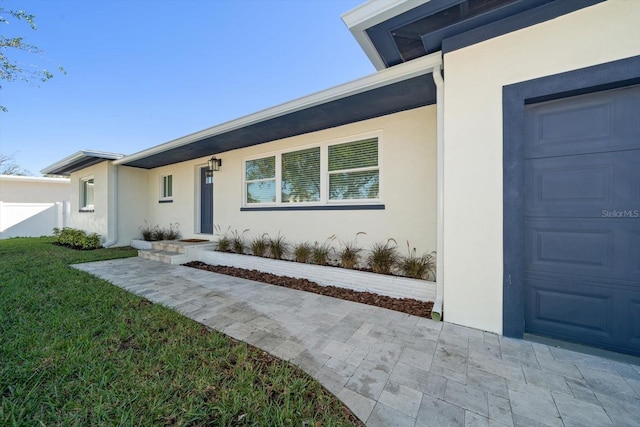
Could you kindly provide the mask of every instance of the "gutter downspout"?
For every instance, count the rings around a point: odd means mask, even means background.
[[[112,163],[111,166],[114,169],[111,175],[112,183],[112,191],[110,192],[109,209],[109,227],[113,232],[112,239],[105,242],[102,246],[106,248],[112,246],[116,244],[118,240],[118,211],[117,207],[118,195],[118,166]]]
[[[444,81],[441,71],[443,64],[438,67],[433,69],[432,75],[436,89],[437,127],[437,223],[436,264],[436,297],[432,311],[432,319],[438,321],[442,320],[443,306],[444,274],[444,231],[443,227],[444,213]]]

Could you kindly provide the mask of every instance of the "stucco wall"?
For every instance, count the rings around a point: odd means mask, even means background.
[[[214,174],[214,223],[224,229],[239,230],[250,229],[246,239],[265,233],[275,235],[280,231],[290,242],[315,241],[323,242],[334,233],[338,238],[347,241],[353,239],[356,233],[362,231],[368,233],[357,240],[364,248],[373,242],[394,238],[404,253],[407,240],[421,252],[434,250],[436,229],[435,206],[436,177],[435,162],[436,106],[429,106],[256,146],[217,154],[223,161],[222,169]],[[249,157],[301,146],[319,144],[347,137],[353,137],[375,131],[380,132],[382,202],[385,206],[385,210],[309,211],[277,211],[241,212],[243,192],[243,160]],[[206,166],[206,158],[149,170],[148,185],[149,223],[165,227],[178,221],[183,237],[198,237],[197,188],[199,166]],[[166,174],[173,174],[173,203],[159,203],[161,177]]]
[[[52,203],[70,200],[71,185],[69,179],[61,178],[29,177],[0,175],[0,201],[7,203]]]
[[[129,246],[131,238],[141,238],[140,227],[144,226],[144,221],[148,218],[149,204],[146,197],[149,193],[148,180],[149,170],[123,166],[118,166],[117,172],[118,180],[118,237],[117,246]]]
[[[503,204],[502,167],[502,86],[629,57],[640,55],[640,1],[611,0],[544,23],[446,54],[444,58],[445,80],[445,206],[444,310],[447,321],[502,333],[503,246],[502,213]]]
[[[108,203],[109,195],[110,180],[113,167],[110,162],[105,161],[73,173],[70,175],[71,183],[71,196],[70,200],[71,208],[68,226],[88,232],[94,232],[101,235],[104,242],[107,238],[108,231],[109,209]],[[94,179],[94,212],[80,212],[81,194],[82,180],[91,177]]]

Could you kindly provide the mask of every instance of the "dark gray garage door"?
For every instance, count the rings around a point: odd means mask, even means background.
[[[529,105],[526,110],[525,183],[525,328],[526,332],[558,338],[636,355],[640,355],[640,86],[624,88]]]

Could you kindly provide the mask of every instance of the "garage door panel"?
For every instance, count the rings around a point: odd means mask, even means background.
[[[556,156],[594,153],[637,148],[637,140],[640,135],[640,86],[593,94],[585,95],[528,106],[526,114],[526,133],[528,141],[525,151],[525,158]]]
[[[627,283],[640,293],[640,221],[629,221],[611,218],[598,220],[594,219],[575,221],[568,219],[536,219],[525,221],[526,232],[525,237],[525,272],[538,272],[568,275],[566,277],[583,276],[598,278],[607,278]]]
[[[598,282],[575,279],[568,283],[563,278],[542,276],[528,279],[526,285],[526,302],[527,332],[578,342],[633,354],[640,354],[640,298],[634,297],[631,291],[614,286],[605,281]]]
[[[602,232],[568,231],[549,229],[532,229],[531,266],[554,265],[568,266],[572,269],[576,266],[612,270],[612,232]]]
[[[582,291],[575,291],[574,287],[568,288],[561,283],[539,279],[535,282],[531,281],[529,300],[532,322],[531,327],[552,327],[561,332],[582,333],[590,334],[595,333],[602,337],[610,337],[612,328],[611,317],[613,292],[605,288],[599,288],[591,286],[585,286]]]
[[[640,231],[635,231],[630,234],[627,247],[627,250],[630,255],[629,260],[628,268],[632,277],[640,277]],[[640,287],[640,282],[637,286]]]
[[[584,144],[585,140],[599,140],[612,137],[611,111],[614,107],[610,100],[594,102],[590,101],[579,104],[573,103],[565,103],[552,108],[540,111],[536,119],[535,138],[535,145],[539,147],[545,144],[552,144],[556,146],[563,144]]]
[[[636,299],[630,299],[627,304],[629,313],[630,313],[629,318],[632,319],[629,323],[629,327],[630,331],[629,333],[630,339],[634,344],[640,348],[640,298]]]
[[[629,151],[537,159],[528,160],[525,170],[525,183],[527,190],[525,201],[525,211],[527,215],[541,216],[602,217],[604,211],[640,210],[640,150]]]

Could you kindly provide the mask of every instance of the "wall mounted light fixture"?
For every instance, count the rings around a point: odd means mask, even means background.
[[[219,171],[222,164],[222,159],[217,159],[214,155],[212,158],[208,160],[208,168],[206,172],[207,176],[212,176],[214,172]]]

